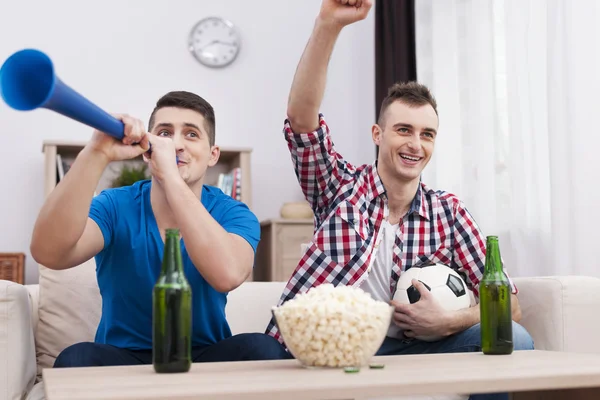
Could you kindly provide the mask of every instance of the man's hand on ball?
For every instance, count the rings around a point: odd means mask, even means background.
[[[419,336],[441,336],[445,337],[451,334],[450,323],[452,316],[452,312],[444,309],[425,286],[420,281],[413,279],[412,284],[420,292],[420,299],[416,303],[410,304],[403,304],[396,301],[391,301],[391,305],[395,307],[393,318],[394,323],[404,331],[404,335],[408,338]]]

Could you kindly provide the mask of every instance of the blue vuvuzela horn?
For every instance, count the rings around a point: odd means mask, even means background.
[[[119,140],[124,138],[124,123],[103,110],[60,80],[56,75],[52,61],[45,53],[34,49],[25,49],[14,53],[6,60],[0,69],[0,96],[11,108],[21,111],[28,111],[40,108],[45,108],[53,111],[110,135]],[[151,147],[146,154],[151,155]]]
[[[5,62],[0,70],[0,95],[11,108],[21,111],[29,111],[38,108],[45,108],[53,111],[106,133],[120,140],[124,137],[124,124],[119,120],[106,112],[60,80],[56,75],[52,61],[45,53],[34,49],[24,49],[13,54]]]

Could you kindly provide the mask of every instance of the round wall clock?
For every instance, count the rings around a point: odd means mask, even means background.
[[[189,50],[196,59],[201,63],[206,66],[214,68],[222,68],[232,63],[238,55],[240,50],[240,36],[233,24],[228,20],[218,17],[208,17],[197,22],[190,32],[188,40]]]

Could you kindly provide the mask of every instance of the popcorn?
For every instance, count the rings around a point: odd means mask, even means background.
[[[371,357],[376,353],[384,339],[390,324],[393,311],[393,307],[386,303],[374,300],[369,294],[360,289],[347,286],[335,287],[331,284],[321,284],[273,309],[273,313],[282,336],[287,346],[296,359],[307,366],[330,367],[358,367],[366,365]]]

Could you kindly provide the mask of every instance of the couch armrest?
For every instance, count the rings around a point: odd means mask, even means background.
[[[594,353],[600,353],[600,343],[597,339],[600,335],[600,320],[597,316],[600,305],[600,279],[594,277],[576,276],[551,276],[547,277],[514,278],[515,283],[519,289],[519,301],[522,311],[522,318],[521,323],[533,337],[535,349],[546,350]]]
[[[0,400],[15,400],[24,398],[33,386],[36,376],[36,358],[29,297],[29,293],[25,286],[10,281],[0,280]]]
[[[25,286],[28,291],[31,309],[31,313],[32,329],[34,333],[34,337],[37,330],[37,326],[39,319],[39,315],[38,311],[39,307],[39,284],[30,284]]]

